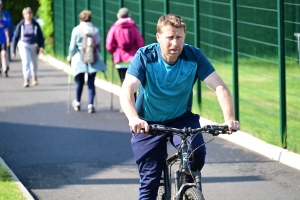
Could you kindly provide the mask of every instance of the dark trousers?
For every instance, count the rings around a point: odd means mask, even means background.
[[[94,97],[96,92],[95,91],[95,85],[94,83],[96,75],[96,71],[95,73],[88,74],[88,78],[87,82],[88,88],[88,102],[89,104],[93,104],[94,102]],[[85,83],[84,78],[85,73],[81,73],[77,75],[76,75],[75,79],[76,85],[76,101],[79,102],[81,101],[81,97],[83,89],[84,83]]]
[[[151,200],[156,199],[157,193],[159,187],[160,179],[164,165],[166,150],[165,146],[166,144],[166,139],[168,135],[164,134],[159,136],[152,136],[149,134],[139,134],[133,133],[133,137],[131,143],[132,148],[136,162],[138,166],[140,177],[139,200]],[[166,121],[162,123],[154,123],[157,124],[161,124],[169,127],[184,128],[184,127],[199,128],[200,127],[199,120],[199,116],[189,112],[175,119]],[[205,161],[206,149],[205,145],[203,145],[194,152],[194,159],[191,163],[191,171],[201,170],[204,165]],[[190,149],[194,149],[205,143],[202,134],[198,134],[195,136],[190,136],[188,140],[190,144]],[[178,149],[180,147],[181,141],[180,137],[177,135],[173,135],[171,141],[174,147]],[[190,182],[191,176],[185,181]],[[149,124],[153,124],[153,122],[148,122]]]
[[[126,75],[127,69],[127,68],[119,68],[117,69],[118,71],[121,82],[121,86],[123,83]],[[136,100],[136,93],[134,93],[134,96]]]
[[[118,72],[121,82],[121,86],[123,82],[124,81],[127,69],[128,68],[118,68],[118,70],[117,68]]]

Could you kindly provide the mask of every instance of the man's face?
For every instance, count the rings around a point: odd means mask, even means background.
[[[161,28],[161,33],[157,33],[156,35],[157,41],[158,41],[160,45],[163,58],[168,62],[173,63],[175,62],[182,51],[184,43],[185,37],[184,28],[179,28],[173,27],[170,25],[168,25]]]

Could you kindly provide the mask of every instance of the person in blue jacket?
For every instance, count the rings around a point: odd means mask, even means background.
[[[12,19],[12,18],[9,11],[4,8],[3,9],[3,4],[2,0],[0,0],[0,16],[2,20],[6,23],[8,29],[9,37],[9,41],[12,41],[12,39],[14,35],[14,25]],[[9,64],[11,56],[10,55],[10,47],[11,46],[7,45],[6,50],[6,73],[8,72],[9,68]],[[2,62],[0,62],[0,68],[2,67]],[[0,69],[0,74],[1,74],[1,70]]]
[[[67,61],[71,63],[72,74],[76,83],[76,98],[72,102],[72,106],[75,111],[80,111],[82,107],[80,106],[82,105],[81,98],[85,81],[85,74],[87,74],[88,98],[88,106],[87,111],[91,114],[96,112],[94,106],[94,100],[96,93],[95,80],[97,72],[103,71],[102,72],[106,71],[106,66],[105,64],[99,55],[101,43],[99,29],[92,24],[92,12],[89,10],[83,10],[79,15],[79,19],[80,23],[74,27],[72,31],[68,54]],[[96,47],[97,57],[96,61],[91,64],[87,64],[83,61],[80,53],[83,46],[83,39],[85,34],[92,34],[94,39],[94,43]]]
[[[23,87],[29,87],[29,81],[31,77],[33,86],[38,84],[37,79],[38,74],[37,51],[37,49],[39,53],[43,53],[44,47],[44,38],[40,26],[32,17],[32,11],[30,7],[24,8],[22,13],[24,18],[17,26],[15,30],[13,41],[13,52],[12,56],[16,58],[16,48],[18,45],[18,49],[22,62],[22,66],[24,81]]]
[[[8,77],[8,72],[6,60],[6,51],[8,45],[9,47],[10,42],[9,37],[7,25],[5,20],[2,19],[0,14],[0,45],[1,61],[3,68],[3,72],[5,73],[5,77]]]

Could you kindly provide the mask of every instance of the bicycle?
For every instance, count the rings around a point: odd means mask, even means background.
[[[189,158],[192,156],[194,151],[200,147],[195,148],[189,155],[188,150],[188,146],[187,137],[194,134],[203,133],[208,133],[214,136],[218,136],[220,134],[225,134],[228,130],[228,126],[214,125],[207,125],[200,128],[195,129],[187,128],[179,129],[170,127],[166,127],[162,125],[149,125],[149,134],[154,135],[159,135],[163,134],[174,133],[180,135],[181,139],[181,145],[177,153],[169,157],[168,156],[167,148],[167,144],[171,137],[168,137],[166,143],[166,154],[165,167],[162,174],[162,177],[159,189],[158,188],[157,200],[171,200],[171,168],[173,164],[179,161],[179,169],[174,172],[174,179],[175,186],[174,191],[173,200],[205,200],[202,192],[201,175],[201,171],[191,171],[190,168]],[[192,176],[194,181],[193,183],[184,183],[186,174]],[[215,138],[213,138],[207,142],[201,145],[201,146],[209,142]]]

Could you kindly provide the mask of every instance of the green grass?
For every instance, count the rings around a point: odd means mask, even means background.
[[[281,146],[280,127],[280,112],[279,73],[278,66],[274,64],[267,64],[264,62],[248,59],[239,59],[239,105],[241,130],[249,133],[256,137],[274,145]],[[288,60],[286,64],[286,94],[287,116],[287,149],[300,154],[300,96],[299,92],[300,78],[300,66],[294,61],[290,61]],[[202,103],[200,108],[199,106],[200,114],[203,116],[219,123],[223,123],[223,116],[215,94],[202,83]],[[232,91],[232,73],[231,66],[228,66],[217,63],[213,63],[218,73],[225,81],[231,91]],[[197,102],[194,105],[195,110],[197,110]]]
[[[12,179],[10,175],[1,164],[0,166],[0,200],[25,200],[25,198],[22,194],[17,185]]]
[[[121,82],[119,77],[117,69],[115,67],[112,62],[112,61],[110,53],[107,57],[106,63],[107,69],[105,73],[105,76],[103,72],[98,72],[97,77],[104,80],[111,82],[112,82],[117,85],[121,86]]]

